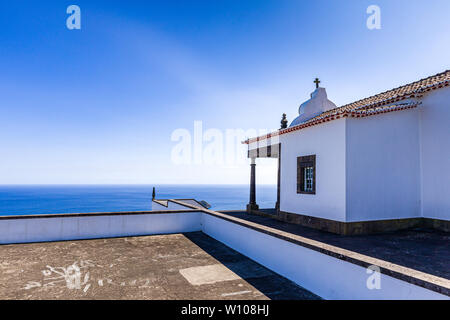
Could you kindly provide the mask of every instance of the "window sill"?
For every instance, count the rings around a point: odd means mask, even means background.
[[[299,191],[301,192],[297,191],[297,194],[307,194],[314,195],[317,193],[314,191],[310,192],[304,191]]]

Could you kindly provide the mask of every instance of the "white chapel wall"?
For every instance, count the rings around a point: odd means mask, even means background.
[[[419,118],[417,109],[411,109],[372,116],[364,118],[347,118],[347,133],[346,167],[347,174],[347,222],[420,217],[420,168],[419,145]]]
[[[419,110],[420,118],[421,152],[421,157],[422,199],[422,215],[425,217],[446,220],[450,220],[450,87],[433,91],[425,95],[422,99],[422,105]]]
[[[345,222],[345,119],[339,119],[289,133],[280,136],[281,148],[281,189],[280,208],[283,211]],[[297,157],[316,154],[316,194],[297,194]]]

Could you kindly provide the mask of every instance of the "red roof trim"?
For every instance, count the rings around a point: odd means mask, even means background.
[[[382,108],[378,107],[367,109],[356,110],[348,111],[339,111],[334,114],[328,114],[318,118],[314,118],[307,122],[296,126],[284,129],[261,136],[244,141],[243,144],[247,144],[271,138],[277,136],[295,131],[300,130],[307,127],[314,126],[321,123],[347,117],[357,118],[361,118],[375,115],[379,114],[386,113],[414,108],[421,104],[420,102],[413,102],[409,103],[387,106]]]
[[[424,93],[441,88],[448,87],[450,84],[450,69],[443,72],[414,82],[403,86],[386,91],[381,93],[343,106],[326,112],[312,119],[308,122],[294,127],[280,130],[276,132],[247,140],[242,143],[246,144],[270,138],[279,135],[294,131],[321,123],[325,121],[329,121],[349,116],[349,113],[355,111],[370,110],[398,102],[406,99],[417,98],[421,98]],[[375,113],[371,112],[366,115],[361,114],[358,116],[350,115],[353,117],[362,117],[392,111],[402,110],[405,108],[398,108],[394,110],[388,110]],[[391,107],[385,107],[388,109]]]

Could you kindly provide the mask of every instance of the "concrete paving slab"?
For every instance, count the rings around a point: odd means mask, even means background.
[[[217,241],[200,232],[183,234],[119,238],[24,244],[0,245],[0,299],[154,299],[158,300],[173,299],[256,299],[320,299],[315,295]]]

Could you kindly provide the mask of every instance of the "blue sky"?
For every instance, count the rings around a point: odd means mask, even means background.
[[[15,184],[216,183],[248,183],[248,164],[173,164],[170,153],[175,144],[170,135],[178,128],[193,130],[194,121],[202,120],[204,129],[277,129],[283,111],[291,121],[297,114],[298,105],[307,99],[314,88],[313,79],[319,76],[331,99],[338,106],[449,69],[450,0],[420,1],[370,1],[358,0],[324,1],[276,0],[204,1],[8,1],[0,0],[0,184]],[[258,173],[259,183],[276,183],[276,161],[261,161]],[[81,8],[82,30],[68,30],[66,8],[74,3]],[[375,4],[381,8],[381,30],[370,30],[366,28],[367,6]]]

